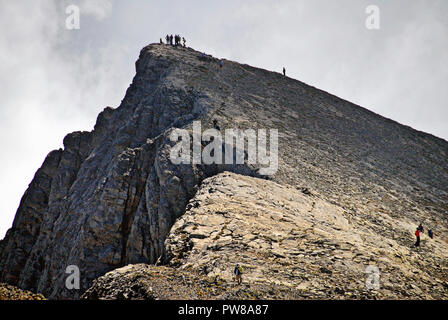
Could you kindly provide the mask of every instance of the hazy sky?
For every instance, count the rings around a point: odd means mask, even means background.
[[[142,47],[169,33],[179,33],[187,39],[187,45],[216,56],[280,72],[285,65],[287,75],[351,101],[382,115],[419,130],[428,132],[448,140],[448,65],[448,0],[353,0],[227,1],[71,0],[0,0],[0,145],[1,149],[0,182],[0,239],[11,225],[22,195],[49,151],[62,147],[63,137],[68,133],[79,130],[92,130],[98,113],[106,106],[117,107],[132,79],[135,69],[135,62]],[[73,4],[80,8],[80,30],[66,29],[66,7]],[[369,30],[364,23],[369,15],[365,10],[370,4],[379,7],[380,30]]]

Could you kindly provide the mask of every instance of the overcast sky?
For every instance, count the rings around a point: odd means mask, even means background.
[[[187,39],[187,45],[216,56],[280,72],[284,65],[289,76],[339,96],[399,122],[448,140],[448,66],[448,0],[353,0],[227,1],[71,0],[0,0],[0,192],[0,239],[11,225],[22,195],[49,151],[62,147],[63,137],[68,133],[79,130],[92,130],[98,113],[106,106],[117,107],[131,83],[140,49],[169,33],[179,33]],[[73,30],[66,29],[66,7],[73,4],[80,8],[80,28]],[[379,9],[380,29],[368,30],[365,23],[370,15],[365,12],[368,5],[376,5]]]

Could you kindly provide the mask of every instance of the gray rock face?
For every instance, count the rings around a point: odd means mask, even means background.
[[[40,292],[51,298],[78,298],[99,275],[131,263],[153,263],[165,260],[165,240],[173,224],[185,212],[187,203],[195,194],[203,179],[227,171],[258,177],[258,167],[250,165],[174,165],[169,157],[173,143],[168,139],[173,128],[191,129],[193,120],[201,120],[203,129],[212,128],[212,119],[217,119],[221,128],[273,128],[279,130],[279,170],[270,179],[282,184],[298,185],[318,192],[328,201],[339,204],[355,214],[357,210],[405,216],[414,222],[423,219],[437,227],[436,234],[445,234],[447,225],[448,163],[448,142],[401,125],[322,91],[275,73],[225,60],[221,69],[215,58],[202,59],[200,53],[188,48],[176,48],[165,45],[151,45],[142,49],[136,65],[136,74],[120,106],[115,109],[108,107],[99,115],[93,132],[73,132],[64,139],[64,149],[50,152],[23,197],[12,227],[0,244],[0,280],[22,288]],[[67,265],[77,265],[81,272],[81,290],[68,290],[65,286]],[[376,219],[374,215],[366,215],[368,219]]]

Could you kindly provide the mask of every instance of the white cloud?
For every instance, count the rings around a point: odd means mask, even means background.
[[[81,15],[90,15],[92,16],[99,21],[103,20],[110,16],[112,12],[112,2],[109,0],[84,0],[80,3],[80,7]]]
[[[65,4],[58,1],[34,0],[32,1],[13,1],[2,3],[0,14],[0,27],[3,31],[0,35],[0,84],[2,91],[0,106],[0,145],[2,149],[0,172],[0,191],[2,198],[0,205],[0,239],[11,225],[21,197],[32,179],[36,170],[40,167],[47,153],[62,146],[63,137],[72,131],[92,129],[98,113],[107,105],[115,107],[119,104],[132,78],[133,64],[127,64],[127,58],[130,54],[126,45],[109,42],[94,47],[87,39],[78,39],[81,31],[65,30]],[[86,7],[92,15],[101,20],[110,14],[111,7],[109,1],[99,1]]]

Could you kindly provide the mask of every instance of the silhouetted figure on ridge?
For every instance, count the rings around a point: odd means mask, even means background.
[[[283,75],[286,76],[286,70],[284,66],[283,69]]]
[[[181,36],[176,34],[175,37],[175,46],[177,46],[181,45]]]

